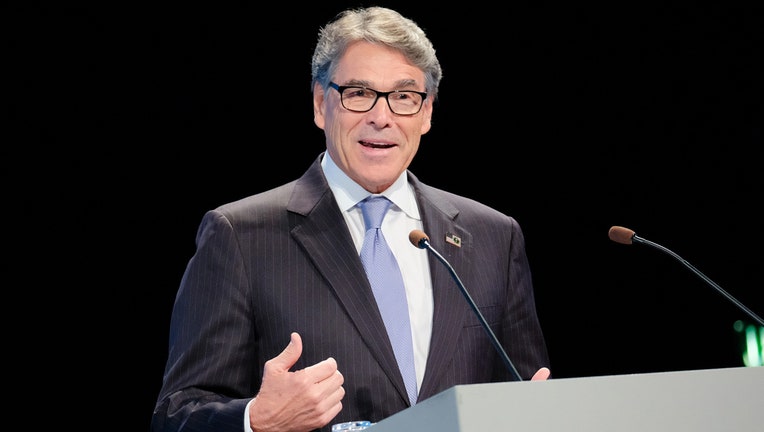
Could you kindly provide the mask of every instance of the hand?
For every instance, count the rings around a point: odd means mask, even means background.
[[[548,379],[551,373],[550,369],[546,368],[547,367],[542,367],[532,376],[531,381],[543,381]]]
[[[336,359],[330,358],[301,370],[292,372],[289,370],[297,361],[302,353],[302,343],[300,335],[294,332],[288,345],[278,356],[267,361],[264,366],[264,373],[261,388],[250,406],[250,425],[255,432],[281,431],[303,432],[323,427],[331,421],[342,409],[341,401],[345,394],[343,386],[344,377],[338,370]]]

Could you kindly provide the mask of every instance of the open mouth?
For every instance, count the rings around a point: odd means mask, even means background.
[[[375,143],[364,141],[360,141],[360,144],[366,147],[373,148],[377,148],[382,149],[394,147],[394,144]]]

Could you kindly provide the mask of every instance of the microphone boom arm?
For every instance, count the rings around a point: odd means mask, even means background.
[[[676,259],[702,279],[739,308],[746,313],[760,325],[764,327],[764,320],[722,288],[687,261],[674,252],[665,247],[646,239],[642,238],[635,234],[632,235],[632,241],[639,243],[648,245],[660,250]]]
[[[628,245],[634,242],[648,245],[657,249],[671,256],[680,262],[730,301],[756,321],[760,325],[764,328],[764,320],[740,302],[688,262],[672,251],[658,244],[638,236],[633,230],[620,226],[612,226],[608,233],[609,238],[615,242]]]

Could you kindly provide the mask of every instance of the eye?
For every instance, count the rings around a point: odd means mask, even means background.
[[[405,101],[413,98],[413,94],[409,92],[403,91],[399,92],[391,93],[390,97],[394,98],[396,100],[401,101]]]
[[[344,96],[347,98],[365,98],[374,97],[375,93],[371,91],[364,88],[355,87],[345,89]]]

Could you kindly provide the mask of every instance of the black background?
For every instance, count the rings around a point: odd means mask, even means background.
[[[608,228],[619,224],[674,251],[758,314],[764,313],[762,246],[762,10],[737,4],[681,6],[673,3],[583,6],[522,2],[509,5],[379,2],[396,8],[425,28],[438,51],[444,73],[431,130],[411,168],[426,183],[472,197],[515,217],[524,229],[534,277],[539,314],[548,340],[554,377],[563,378],[742,366],[741,339],[732,324],[748,317],[675,259],[644,245],[623,246],[607,239]],[[29,322],[43,316],[53,325],[42,331],[15,331],[24,352],[36,345],[58,346],[56,360],[45,359],[46,369],[72,387],[92,386],[96,395],[88,409],[122,410],[121,424],[129,429],[146,430],[163,371],[172,303],[203,212],[217,205],[282,184],[299,176],[324,148],[322,131],[313,124],[310,88],[310,59],[319,28],[344,7],[372,3],[334,1],[301,5],[250,2],[164,5],[146,3],[10,7],[7,15],[11,98],[6,112],[15,137],[3,148],[11,233],[24,241],[15,256],[28,282],[14,293],[33,295]],[[37,395],[41,388],[31,380],[27,388]]]

